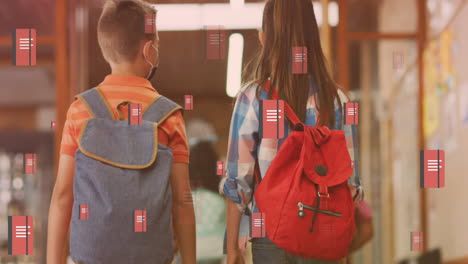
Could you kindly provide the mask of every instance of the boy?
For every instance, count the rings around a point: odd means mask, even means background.
[[[140,0],[110,0],[105,3],[98,25],[98,39],[101,50],[112,71],[96,89],[100,95],[114,121],[128,119],[128,105],[121,103],[126,102],[141,104],[143,112],[160,97],[149,81],[154,73],[159,62],[158,46],[159,40],[157,33],[149,34],[145,33],[145,15],[151,14],[155,15],[155,10]],[[80,165],[86,151],[82,139],[83,130],[87,130],[94,117],[92,109],[84,99],[85,91],[79,99],[74,101],[68,111],[61,142],[58,173],[52,196],[49,215],[47,251],[47,264],[63,264],[64,254],[64,246],[71,221],[74,229],[76,222],[78,227],[102,221],[96,214],[109,214],[106,206],[97,212],[93,212],[92,207],[100,201],[86,201],[89,212],[88,220],[79,220],[75,214],[77,199],[74,189],[77,178],[76,174],[91,166]],[[188,174],[189,154],[184,121],[180,111],[173,111],[164,116],[164,121],[157,124],[157,136],[152,146],[160,144],[172,149],[172,166],[169,162],[167,177],[171,187],[166,193],[172,192],[172,222],[176,240],[184,264],[195,263],[195,224],[193,204],[184,200],[184,194],[191,193]],[[86,257],[91,253],[98,257],[117,254],[125,257],[134,252],[141,254],[141,247],[146,246],[149,250],[153,246],[151,240],[138,240],[144,242],[135,244],[128,244],[124,252],[116,252],[114,244],[121,241],[92,241],[101,247],[93,249],[86,243],[77,244],[73,236],[81,238],[80,242],[87,239],[81,234],[76,234],[72,233],[72,259],[77,262],[90,262],[100,263],[104,261]],[[160,220],[160,216],[151,218],[152,207],[148,206],[143,217],[148,213],[148,221],[144,220],[149,226]],[[161,166],[161,160],[169,151],[164,147],[158,147],[156,164]],[[100,198],[108,193],[96,191],[91,184],[91,190],[83,190],[82,185],[78,191],[92,193]],[[97,139],[104,141],[113,134],[95,130],[103,138]],[[114,170],[112,174],[117,180],[116,169],[103,163],[95,162],[100,166],[106,166],[110,170]],[[75,259],[74,255],[81,250],[86,261]],[[165,263],[159,259],[145,259],[144,263]],[[122,228],[122,234],[134,231],[128,224]],[[110,144],[126,144],[131,147],[134,142],[126,143],[121,141],[132,141],[126,137],[124,140]],[[123,154],[123,160],[130,160],[136,155]],[[133,236],[145,237],[146,233],[127,233]],[[109,176],[98,171],[96,179]],[[172,239],[157,242],[170,245],[173,243]],[[145,170],[127,170],[131,173],[144,173]],[[128,194],[135,195],[128,190],[121,190],[123,196]],[[123,217],[114,221],[133,221]],[[96,137],[92,133],[83,137]],[[152,194],[141,199],[151,199]],[[161,230],[159,232],[172,233],[167,230]],[[109,225],[115,224],[112,217]],[[118,236],[117,231],[109,236]],[[121,127],[130,131],[134,128]],[[148,232],[159,228],[149,228]],[[108,185],[115,184],[111,179]],[[139,189],[145,187],[136,185]],[[127,240],[126,236],[120,240]],[[125,202],[133,200],[128,198]],[[105,223],[103,229],[107,228]],[[166,204],[170,204],[170,199]]]

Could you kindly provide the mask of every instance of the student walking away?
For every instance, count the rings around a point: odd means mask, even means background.
[[[218,186],[220,178],[216,174],[216,164],[218,160],[218,156],[211,141],[200,141],[190,149],[190,162],[189,169],[195,207],[197,244],[197,263],[202,264],[220,264],[224,257],[223,252],[223,241],[225,230],[225,202],[223,198],[218,192]]]
[[[70,225],[70,256],[75,263],[95,264],[100,263],[126,264],[131,263],[152,263],[157,264],[170,263],[173,256],[173,229],[182,258],[182,264],[195,263],[195,228],[193,204],[184,202],[184,194],[191,192],[188,173],[189,153],[181,107],[157,92],[150,82],[159,61],[159,40],[157,32],[145,33],[145,19],[156,14],[155,10],[138,0],[106,1],[98,25],[98,41],[104,57],[112,69],[112,74],[107,76],[99,86],[78,95],[68,111],[62,137],[58,173],[51,201],[48,227],[47,264],[62,263],[64,245]]]
[[[220,185],[220,191],[228,198],[227,221],[227,260],[229,264],[243,262],[238,245],[239,231],[250,229],[254,264],[294,263],[307,264],[339,263],[348,253],[355,232],[354,201],[362,200],[362,190],[357,172],[356,126],[343,125],[342,104],[348,100],[329,74],[321,47],[318,28],[311,0],[267,0],[264,8],[262,29],[259,36],[262,48],[257,57],[245,72],[250,74],[249,81],[238,95],[231,123],[227,162],[227,171]],[[242,213],[250,216],[250,226],[239,225]]]

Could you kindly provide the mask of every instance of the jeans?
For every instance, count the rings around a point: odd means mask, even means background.
[[[253,263],[256,264],[337,264],[340,262],[330,262],[312,259],[303,258],[292,255],[277,246],[271,241],[267,238],[252,238],[252,245]]]

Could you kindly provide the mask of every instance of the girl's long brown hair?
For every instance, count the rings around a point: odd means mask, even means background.
[[[318,27],[311,0],[267,0],[264,10],[262,30],[265,36],[265,43],[258,55],[250,62],[245,71],[247,79],[259,84],[257,91],[257,96],[269,78],[273,86],[277,88],[279,98],[283,99],[290,105],[301,120],[305,122],[307,102],[309,93],[309,77],[316,87],[314,95],[319,116],[317,125],[335,127],[335,99],[337,99],[341,110],[341,103],[337,91],[337,86],[327,69],[326,62],[321,46]],[[303,47],[307,47],[308,74],[291,74],[292,47]],[[269,98],[271,98],[273,89],[269,90]]]

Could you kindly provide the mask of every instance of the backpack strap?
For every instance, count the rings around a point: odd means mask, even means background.
[[[105,100],[103,95],[101,91],[96,87],[75,96],[82,101],[85,106],[92,117],[93,118],[102,118],[116,120],[110,106],[106,100]]]
[[[302,123],[293,110],[285,100],[284,102],[285,112],[286,116],[292,124],[293,126],[294,127]],[[274,89],[273,88],[272,95],[272,99],[277,100],[279,100],[279,97],[277,91]],[[267,81],[264,88],[266,92],[269,92],[271,88],[271,84],[270,81]]]
[[[181,106],[169,99],[163,96],[159,96],[150,104],[143,114],[143,119],[148,121],[155,122],[159,124],[163,123],[163,122],[177,110],[182,110]]]

